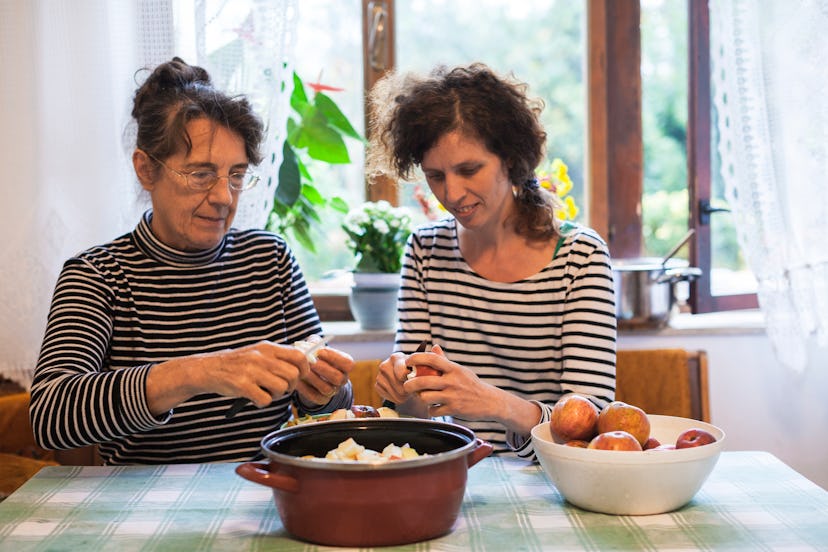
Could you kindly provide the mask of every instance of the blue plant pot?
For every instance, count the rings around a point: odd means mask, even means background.
[[[363,330],[373,331],[394,329],[397,318],[397,299],[400,282],[398,274],[354,273],[354,282],[349,297],[349,306],[355,319]]]

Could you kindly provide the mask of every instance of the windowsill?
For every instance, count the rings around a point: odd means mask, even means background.
[[[720,312],[699,314],[681,313],[673,315],[667,327],[655,329],[629,329],[623,328],[618,331],[622,334],[671,336],[704,334],[709,335],[724,335],[754,333],[765,333],[765,327],[764,314],[758,309],[750,309],[748,310],[724,311]]]
[[[750,310],[730,311],[692,315],[688,313],[683,313],[673,316],[668,327],[656,329],[620,329],[619,334],[672,336],[687,335],[723,335],[765,333],[764,316],[758,308]],[[335,322],[323,322],[323,327],[326,335],[332,336],[337,343],[360,343],[393,342],[395,330],[375,331],[364,331],[354,321],[339,321]]]

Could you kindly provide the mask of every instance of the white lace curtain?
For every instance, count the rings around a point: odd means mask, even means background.
[[[712,82],[720,136],[719,150],[728,198],[737,221],[740,242],[748,262],[759,283],[759,301],[767,323],[767,329],[780,361],[798,371],[813,363],[811,351],[828,347],[828,70],[828,2],[821,0],[714,0],[710,2]]]
[[[131,230],[148,203],[142,195],[131,168],[129,124],[132,94],[142,78],[139,67],[151,67],[176,55],[208,68],[218,86],[231,92],[248,94],[268,124],[268,149],[277,155],[258,169],[265,177],[261,185],[244,194],[235,226],[264,226],[277,171],[288,100],[278,85],[292,65],[297,0],[138,0],[111,2],[92,0],[0,0],[0,120],[3,124],[0,164],[6,172],[1,185],[4,214],[0,219],[0,369],[0,375],[26,386],[31,382],[55,280],[64,260],[77,252]]]

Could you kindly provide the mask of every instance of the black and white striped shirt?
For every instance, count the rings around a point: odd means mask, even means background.
[[[568,233],[551,262],[535,275],[514,283],[496,283],[477,275],[464,260],[459,249],[455,219],[448,219],[418,228],[408,241],[403,265],[396,349],[411,354],[422,339],[441,346],[449,359],[474,371],[481,380],[539,404],[543,412],[542,421],[548,421],[552,405],[566,392],[576,392],[589,396],[599,408],[614,399],[615,378],[616,324],[611,266],[606,243],[592,230],[578,225]],[[503,426],[494,422],[455,420],[468,427],[479,437],[492,443],[496,452],[514,451],[521,457],[533,457],[529,437],[507,433]]]
[[[321,332],[321,325],[298,264],[283,239],[261,230],[230,231],[215,249],[192,253],[175,250],[160,242],[150,229],[151,212],[146,213],[135,230],[105,245],[90,249],[66,261],[57,282],[33,384],[30,411],[35,437],[44,448],[65,449],[96,443],[106,464],[242,461],[260,457],[260,440],[288,419],[292,397],[286,396],[259,410],[251,404],[230,420],[224,416],[234,399],[211,394],[196,396],[176,407],[169,416],[156,418],[148,410],[145,383],[149,369],[155,364],[177,357],[241,347],[264,340],[289,344]],[[351,405],[351,388],[346,385],[323,410]]]

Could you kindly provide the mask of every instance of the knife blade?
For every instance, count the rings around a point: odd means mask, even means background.
[[[428,346],[428,340],[422,340],[414,352],[418,353],[425,352]],[[396,408],[396,404],[386,398],[382,403],[383,407],[394,409]]]

